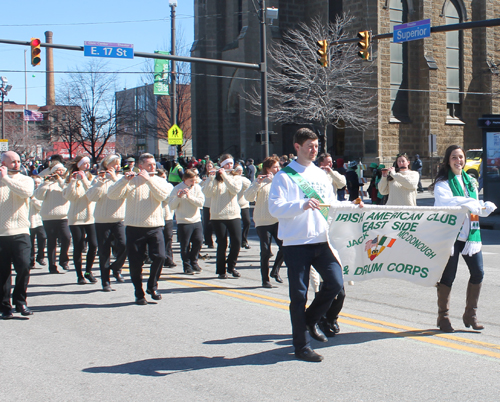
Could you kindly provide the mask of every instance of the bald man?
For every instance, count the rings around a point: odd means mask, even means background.
[[[30,262],[31,244],[29,232],[30,225],[29,216],[29,199],[34,193],[34,183],[32,179],[20,173],[21,162],[18,154],[9,150],[1,155],[0,178],[0,294],[2,313],[2,319],[8,319],[13,318],[12,306],[10,302],[11,286],[11,275],[12,263],[16,272],[16,278],[14,290],[12,294],[12,303],[23,316],[28,316],[33,313],[27,306],[26,301],[30,270]]]

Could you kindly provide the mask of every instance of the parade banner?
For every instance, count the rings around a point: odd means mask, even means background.
[[[332,245],[339,253],[343,269],[344,280],[357,282],[377,278],[389,278],[405,280],[424,286],[434,286],[440,279],[466,215],[467,210],[460,207],[418,207],[366,205],[362,208],[352,205],[330,206],[329,223],[329,238]]]

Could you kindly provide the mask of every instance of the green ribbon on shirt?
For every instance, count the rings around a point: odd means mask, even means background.
[[[289,166],[285,166],[282,170],[284,172],[294,181],[309,199],[313,198],[318,200],[320,203],[324,203],[324,202],[318,193],[311,186],[309,182],[305,179],[297,172]],[[322,216],[327,220],[329,213],[328,207],[321,207],[319,210]]]

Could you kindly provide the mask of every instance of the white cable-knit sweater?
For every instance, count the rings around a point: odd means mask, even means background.
[[[42,205],[42,201],[38,200],[34,196],[30,197],[29,208],[29,212],[30,228],[33,229],[44,225],[41,217],[40,212]]]
[[[63,190],[65,186],[63,178],[56,181],[47,181],[37,188],[34,194],[36,198],[43,201],[40,213],[43,221],[54,220],[58,220],[67,219],[69,210],[70,202],[63,197]]]
[[[29,198],[33,195],[34,187],[34,183],[32,179],[19,173],[12,175],[8,175],[0,179],[0,236],[11,236],[21,234],[29,234],[30,223],[29,218]]]
[[[272,180],[266,179],[262,183],[258,184],[257,178],[245,192],[245,198],[250,202],[255,201],[255,207],[253,213],[253,218],[255,225],[255,227],[272,225],[278,222],[278,219],[272,216],[269,211],[269,207],[268,203]]]
[[[238,194],[238,203],[241,209],[247,208],[251,207],[249,202],[246,198],[244,194],[245,194],[245,192],[250,186],[252,184],[250,180],[245,177],[241,176],[242,186],[242,187]]]
[[[241,176],[232,176],[225,173],[222,176],[223,182],[216,181],[214,176],[209,176],[209,181],[203,190],[204,194],[211,197],[210,214],[210,220],[228,220],[241,218],[241,210],[238,201],[238,194],[242,186]]]
[[[379,192],[383,195],[389,195],[387,205],[416,206],[416,194],[419,178],[419,173],[409,170],[404,170],[390,175],[395,179],[389,182],[386,177],[382,177],[378,185]]]
[[[190,224],[200,222],[201,218],[200,210],[203,206],[205,197],[200,186],[196,184],[189,189],[189,198],[185,195],[178,197],[176,193],[188,187],[183,182],[174,187],[174,188],[168,202],[171,209],[175,211],[177,224]]]
[[[111,185],[108,191],[108,197],[115,200],[120,199],[126,199],[126,209],[124,222],[126,226],[143,227],[162,227],[165,223],[162,203],[170,195],[168,183],[163,179],[157,176],[152,176],[147,180],[140,176],[137,176],[129,180],[124,177]]]
[[[86,176],[82,179],[78,179],[72,178],[66,187],[63,191],[63,195],[70,203],[70,207],[68,213],[68,221],[69,225],[88,225],[94,223],[94,216],[95,202],[92,202],[87,198],[86,193],[91,186],[91,182]]]
[[[346,177],[338,172],[333,170],[329,170],[331,171],[326,171],[328,179],[329,179],[332,184],[333,188],[334,194],[337,195],[337,190],[342,188],[347,185],[346,184]]]
[[[110,177],[106,177],[103,181],[99,180],[96,180],[86,193],[88,200],[95,202],[94,218],[96,223],[116,223],[124,220],[125,216],[126,200],[122,198],[115,200],[110,199],[108,196],[109,187],[115,183]],[[117,175],[117,181],[121,179],[124,175]]]
[[[211,204],[211,198],[205,193],[204,189],[209,182],[210,182],[208,178],[205,178],[200,185],[205,196],[205,201],[203,207],[208,208],[210,208]]]

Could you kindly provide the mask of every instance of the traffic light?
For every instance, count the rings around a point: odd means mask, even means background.
[[[31,38],[31,43],[30,41],[31,47],[31,62],[32,66],[36,66],[40,64],[41,60],[41,50],[40,46],[41,42],[39,38]]]
[[[323,67],[327,67],[328,65],[328,45],[327,40],[321,40],[317,41],[317,46],[318,44],[319,48],[316,52],[320,55],[320,59],[316,61]]]
[[[358,47],[361,49],[358,53],[359,57],[360,57],[365,60],[369,60],[370,54],[368,50],[370,45],[370,32],[368,31],[360,31],[362,32],[358,32],[357,36],[361,39],[358,43]]]

